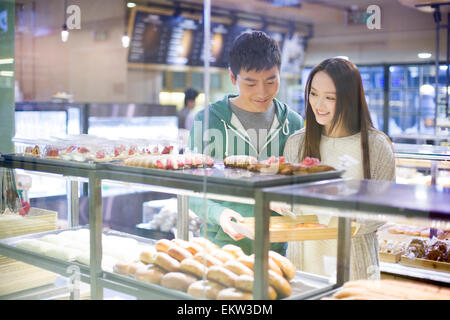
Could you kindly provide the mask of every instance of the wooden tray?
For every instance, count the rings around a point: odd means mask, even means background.
[[[289,229],[289,226],[293,226],[302,223],[319,223],[318,217],[315,215],[300,215],[294,218],[283,216],[273,216],[270,220],[271,223],[282,223],[287,225],[287,229],[280,229],[270,230],[270,242],[304,241],[305,240],[317,240],[336,239],[338,234],[337,225],[337,219],[331,219],[329,224],[327,227],[315,228],[293,229]],[[249,238],[254,240],[254,224],[255,218],[244,218],[245,222],[239,223],[231,222],[236,231],[237,231]],[[352,223],[352,235],[353,237],[359,228],[358,223]]]
[[[406,266],[419,268],[435,270],[435,271],[448,272],[450,273],[450,263],[436,261],[424,259],[417,258],[415,259],[409,259],[409,258],[405,256],[401,256],[400,264],[401,262],[401,264]]]
[[[380,251],[379,256],[381,261],[391,263],[397,263],[401,260],[402,252],[396,254],[392,254],[381,252]]]
[[[38,267],[0,255],[0,296],[7,295],[12,293],[37,287],[53,283],[57,276],[56,274]],[[0,215],[0,239],[54,230],[57,230],[57,212],[35,208],[31,208],[28,214],[24,217],[14,214],[6,214]]]
[[[31,208],[28,214],[23,217],[16,214],[6,214],[0,215],[0,239],[8,238],[22,235],[55,230],[57,229],[57,213],[58,212],[35,208]]]

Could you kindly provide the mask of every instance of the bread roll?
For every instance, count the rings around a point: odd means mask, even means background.
[[[206,276],[208,280],[210,280],[218,282],[226,287],[234,287],[237,279],[237,275],[222,266],[211,266],[208,270]]]
[[[192,242],[188,242],[187,247],[185,249],[189,251],[193,255],[197,254],[198,252],[202,252],[206,249],[197,243]]]
[[[237,259],[240,262],[244,264],[252,270],[254,270],[254,254],[253,254],[249,256],[242,256]],[[276,273],[281,276],[283,276],[283,273],[276,263],[269,257],[268,260],[268,268]]]
[[[164,275],[161,280],[161,285],[164,287],[171,289],[180,291],[187,292],[187,290],[191,284],[197,281],[197,280],[198,279],[191,275],[185,273],[179,272],[171,272]]]
[[[128,275],[129,273],[129,265],[128,263],[124,263],[118,262],[113,267],[113,272],[119,274],[124,275]]]
[[[141,262],[145,263],[146,264],[150,264],[154,262],[155,254],[154,252],[145,250],[141,252],[139,257]]]
[[[244,274],[246,275],[253,276],[254,272],[249,268],[242,263],[236,260],[229,260],[231,261],[227,261],[224,265],[224,267],[228,269],[234,273],[239,276]]]
[[[184,259],[180,264],[180,271],[188,273],[193,275],[199,278],[202,278],[204,274],[205,275],[206,275],[208,268],[198,261],[193,259],[194,258],[187,258],[189,259]]]
[[[208,268],[215,265],[218,266],[219,266],[223,265],[222,261],[214,257],[209,254],[202,252],[198,252],[194,257],[194,259],[203,264],[205,259],[206,263],[206,267],[208,267]]]
[[[252,276],[247,275],[243,274],[243,275],[238,276],[236,283],[236,288],[246,292],[252,293],[253,292],[254,282],[254,277]],[[272,286],[268,286],[268,291],[269,299],[272,300],[276,300],[277,296],[276,292]]]
[[[128,270],[128,274],[133,275],[139,270],[146,269],[147,267],[148,266],[140,261],[138,262],[134,262],[129,264]]]
[[[227,244],[222,247],[222,250],[229,253],[233,255],[236,259],[245,254],[241,248],[235,245],[231,244]]]
[[[170,256],[174,258],[180,262],[188,258],[193,258],[193,255],[187,250],[177,245],[174,245],[170,247],[167,252]]]
[[[161,239],[157,241],[155,245],[156,251],[161,252],[167,253],[169,248],[175,244],[169,240],[165,239]]]
[[[284,298],[290,296],[292,291],[291,287],[288,281],[282,276],[281,276],[273,271],[274,270],[269,270],[269,284],[275,289],[277,293],[279,298]]]
[[[165,271],[158,267],[154,265],[151,265],[146,268],[142,269],[136,271],[135,276],[137,280],[155,284],[160,284],[161,280],[165,273]]]
[[[179,261],[174,258],[163,252],[156,252],[155,257],[154,264],[157,265],[165,270],[169,272],[172,272],[179,271],[180,267],[180,265]]]
[[[225,288],[224,286],[216,282],[208,280],[200,280],[195,282],[190,285],[187,291],[187,293],[195,297],[199,298],[203,298],[215,300],[216,299],[219,292]]]
[[[249,269],[254,270],[254,256],[250,256],[245,255],[241,256],[237,259],[237,260],[249,268]]]
[[[210,254],[214,257],[218,259],[224,263],[228,262],[226,261],[234,260],[235,258],[233,255],[227,252],[220,249],[217,249],[210,252]]]
[[[253,298],[252,294],[247,292],[244,292],[235,288],[228,288],[221,290],[218,294],[216,300],[252,300]]]
[[[284,276],[288,281],[293,279],[295,276],[296,269],[294,264],[287,258],[278,253],[273,251],[269,251],[269,257],[278,265],[282,272]]]

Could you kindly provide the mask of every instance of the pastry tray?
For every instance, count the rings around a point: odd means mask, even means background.
[[[285,216],[272,216],[270,219],[270,223],[286,224],[286,229],[275,229],[269,230],[270,234],[270,242],[302,241],[309,240],[316,240],[337,239],[338,231],[336,220],[332,219],[327,227],[303,228],[289,229],[289,227],[302,223],[318,223],[318,217],[315,215],[298,215],[297,217],[293,218]],[[255,218],[244,218],[244,223],[229,222],[234,226],[235,230],[249,238],[254,240]],[[359,228],[359,224],[352,222],[352,236],[354,236]]]
[[[2,154],[2,157],[7,160],[12,161],[27,163],[38,165],[45,165],[61,167],[65,167],[77,169],[88,169],[92,170],[97,168],[97,163],[91,161],[91,162],[70,161],[59,159],[36,158],[32,157],[15,154]]]
[[[155,294],[162,297],[180,299],[197,299],[184,292],[169,289],[153,284],[138,281],[131,277],[110,272],[104,270],[103,281],[104,285],[110,283],[112,287],[116,287],[120,284],[124,288],[128,288],[135,287],[149,290],[149,294],[155,296]],[[293,294],[285,299],[299,299],[296,297],[303,297],[313,291],[320,290],[332,285],[328,278],[321,276],[300,271],[297,270],[294,278],[290,282]],[[32,234],[10,238],[0,240],[0,244],[14,247],[20,241],[26,239],[36,239],[51,234],[57,234],[66,231],[73,231],[81,229],[88,229],[86,225],[78,227]],[[103,232],[103,234],[108,235],[120,236],[137,240],[139,244],[155,245],[156,240],[141,237],[112,230]],[[76,264],[88,272],[88,266],[77,262],[61,260],[41,254],[32,253],[49,261],[62,261],[68,266]],[[23,252],[30,252],[27,250],[19,248],[14,248],[18,251]]]
[[[328,179],[339,178],[343,174],[344,170],[322,172],[303,175],[293,175],[269,174],[254,172],[245,169],[225,168],[223,163],[216,162],[213,168],[199,168],[176,170],[166,170],[128,166],[124,166],[117,163],[100,163],[96,165],[98,169],[104,169],[114,171],[173,178],[178,179],[198,181],[203,182],[206,176],[207,182],[237,186],[251,187],[258,188],[315,181]]]

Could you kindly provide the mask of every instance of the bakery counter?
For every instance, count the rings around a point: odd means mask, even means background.
[[[380,262],[380,270],[381,272],[393,275],[404,276],[404,277],[427,280],[441,283],[450,284],[450,272],[444,272],[406,266],[398,263]]]

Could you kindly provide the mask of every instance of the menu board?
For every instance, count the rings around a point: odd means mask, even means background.
[[[202,21],[191,19],[181,16],[166,15],[152,12],[147,9],[136,8],[132,17],[130,32],[131,39],[128,56],[128,62],[143,65],[149,64],[172,65],[203,66],[205,57],[204,32],[204,26]],[[249,27],[236,24],[217,23],[212,18],[210,36],[210,67],[227,68],[229,64],[229,53],[234,39],[242,33],[253,30]],[[282,72],[294,73],[299,72],[304,56],[304,38],[295,33],[292,37],[287,37],[287,32],[275,31],[268,29],[266,33],[277,41],[282,52]]]

